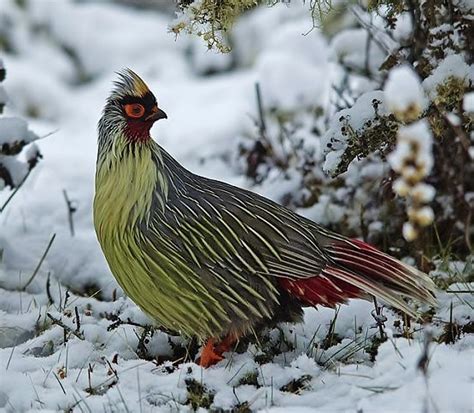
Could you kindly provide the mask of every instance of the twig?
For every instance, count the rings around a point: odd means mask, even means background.
[[[46,404],[42,401],[41,401],[40,397],[37,391],[33,381],[31,378],[30,374],[26,373],[30,381],[36,396],[35,402],[36,400],[42,407]]]
[[[367,30],[367,38],[365,48],[365,70],[368,76],[370,75],[370,49],[372,37],[372,32],[369,30]],[[372,16],[370,24],[372,25]]]
[[[386,34],[385,31],[380,30],[375,27],[372,23],[367,23],[362,16],[363,10],[359,7],[352,7],[350,10],[355,17],[363,28],[369,32],[373,30],[377,30],[379,35],[377,36],[372,33],[372,38],[373,42],[377,44],[380,48],[388,54],[390,53],[391,49],[390,45],[385,44],[383,39],[381,35]]]
[[[85,340],[85,338],[82,332],[74,330],[65,324],[60,320],[53,317],[50,313],[46,313],[46,316],[51,320],[53,324],[57,325],[63,328],[65,332],[70,333],[74,335],[81,340]]]
[[[56,373],[53,372],[53,376],[55,377],[59,384],[64,394],[66,395],[66,392],[59,378],[56,374]]]
[[[68,304],[68,301],[70,297],[70,294],[69,289],[67,289],[65,295],[64,303],[63,307],[65,310]]]
[[[465,241],[465,242],[470,252],[471,251],[472,252],[473,251],[473,247],[471,243],[470,235],[470,231],[471,225],[470,226],[472,215],[472,209],[470,208],[469,207],[468,214],[466,221]]]
[[[419,360],[418,359],[417,367],[421,372],[423,376],[425,384],[425,394],[424,403],[422,411],[424,413],[429,413],[431,410],[435,412],[440,412],[435,403],[435,402],[430,394],[429,381],[429,374],[430,354],[430,350],[431,344],[433,340],[433,332],[430,327],[424,328],[423,348],[422,353]],[[430,409],[430,403],[433,407],[433,409]]]
[[[151,334],[153,330],[153,326],[148,325],[146,326],[145,326],[140,336],[135,332],[139,340],[137,346],[136,355],[140,358],[148,360],[150,357],[148,350],[146,346],[147,341],[147,337],[150,332]]]
[[[69,199],[67,192],[64,188],[63,193],[67,208],[68,214],[68,219],[71,236],[75,236],[74,226],[73,215],[76,211],[77,209],[75,205],[74,206],[74,202]]]
[[[372,311],[372,315],[375,320],[380,332],[380,337],[383,341],[386,338],[384,330],[384,322],[388,320],[387,319],[382,313],[382,307],[379,307],[375,296],[373,296],[373,300],[375,308],[376,309]],[[375,315],[374,313],[375,310]]]
[[[29,169],[25,176],[18,185],[13,191],[7,199],[0,209],[0,213],[4,212],[3,211],[12,199],[23,185],[26,181],[31,172],[32,169]]]
[[[111,364],[109,360],[108,360],[105,356],[101,358],[107,363],[107,364],[111,372],[112,373],[113,373],[117,380],[119,379],[117,371]]]
[[[49,305],[53,305],[54,303],[54,301],[51,294],[50,287],[50,278],[51,274],[49,271],[48,274],[46,284],[46,291],[48,299],[48,303]]]
[[[129,410],[125,400],[118,386],[116,386],[117,391],[119,394],[121,400],[127,413],[130,413],[130,410]]]
[[[126,321],[123,320],[118,316],[114,314],[109,314],[107,318],[113,322],[107,327],[107,331],[111,331],[117,328],[121,325],[130,325],[138,327],[145,328],[144,329],[148,327],[148,325],[144,325],[133,321],[129,318],[128,317]]]
[[[257,81],[257,83],[255,83],[255,88],[257,101],[259,120],[259,129],[260,135],[263,141],[266,141],[266,123],[265,123],[263,107],[261,95],[260,85]]]
[[[435,104],[435,108],[439,115],[443,118],[445,122],[451,130],[459,140],[463,149],[467,153],[469,153],[470,143],[470,139],[468,133],[461,126],[453,124],[445,112],[436,105]]]
[[[24,292],[28,285],[32,282],[34,278],[37,274],[41,266],[49,251],[56,236],[56,234],[53,234],[42,256],[35,269],[33,273],[29,279],[26,283],[21,289]]]
[[[7,364],[5,370],[8,370],[9,367],[12,359],[13,353],[16,347],[16,345],[12,347],[12,350],[8,359]]]
[[[79,307],[75,306],[76,325],[76,331],[79,332],[80,332],[80,318],[78,310],[78,308]]]

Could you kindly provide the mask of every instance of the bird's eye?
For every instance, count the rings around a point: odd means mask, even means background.
[[[130,104],[126,104],[124,107],[125,112],[129,117],[134,118],[140,118],[144,115],[145,111],[145,110],[144,106],[138,103],[134,103]]]

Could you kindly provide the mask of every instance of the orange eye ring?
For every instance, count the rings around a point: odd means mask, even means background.
[[[128,104],[124,105],[124,110],[128,117],[137,119],[142,117],[145,113],[145,109],[144,106],[138,103],[130,103],[132,104]]]

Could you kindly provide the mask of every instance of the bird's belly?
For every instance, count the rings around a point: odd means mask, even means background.
[[[101,243],[106,258],[113,274],[124,291],[140,308],[159,324],[169,329],[180,332],[188,336],[197,336],[203,338],[223,335],[230,326],[222,310],[214,306],[212,300],[185,283],[179,283],[182,275],[157,260],[150,261],[150,259],[140,247],[136,236],[127,238],[123,233],[121,236],[109,237]]]

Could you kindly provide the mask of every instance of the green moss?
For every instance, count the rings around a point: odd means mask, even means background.
[[[187,397],[186,404],[191,406],[194,411],[198,410],[200,408],[209,409],[214,399],[214,393],[210,392],[204,385],[193,378],[185,379],[186,388],[188,392]]]
[[[450,76],[446,81],[438,85],[436,89],[436,96],[434,102],[437,106],[441,106],[448,110],[455,108],[463,98],[466,91],[465,84],[464,80],[453,76]]]
[[[380,151],[383,153],[395,143],[400,123],[395,118],[393,114],[385,115],[379,115],[377,111],[380,101],[374,100],[373,105],[375,113],[374,119],[366,121],[361,130],[354,130],[351,126],[348,119],[344,117],[340,117],[341,128],[341,132],[343,136],[347,137],[347,146],[336,169],[332,175],[334,178],[346,171],[350,163],[356,158],[361,159],[376,151]]]
[[[256,371],[252,371],[247,373],[239,380],[239,385],[253,385],[257,387],[261,387],[260,386],[258,382],[258,372]]]

